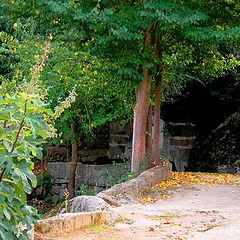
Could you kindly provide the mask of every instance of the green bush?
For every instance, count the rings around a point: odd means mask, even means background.
[[[76,194],[77,196],[82,195],[96,195],[97,193],[98,192],[99,192],[97,187],[93,187],[85,185],[86,184],[81,184],[79,188],[80,189],[76,191]]]
[[[45,119],[53,113],[46,107],[46,105],[38,96],[21,92],[12,95],[6,94],[0,97],[0,156],[1,160],[0,165],[0,236],[2,240],[20,239],[24,240],[30,237],[28,232],[36,221],[37,217],[37,211],[31,207],[27,205],[27,194],[30,194],[32,187],[36,187],[37,183],[36,177],[33,172],[34,164],[31,159],[35,158],[42,159],[42,150],[41,146],[46,138],[51,136],[48,123]]]
[[[131,171],[130,161],[126,161],[122,163],[118,163],[114,162],[107,172],[107,186],[108,188],[120,183],[125,182],[137,176],[133,173]]]
[[[43,197],[45,202],[46,202],[50,203],[52,200],[52,195],[50,193],[53,183],[53,181],[54,177],[51,175],[47,173],[44,173],[39,176],[38,181],[37,188],[43,189],[42,190],[41,197]]]

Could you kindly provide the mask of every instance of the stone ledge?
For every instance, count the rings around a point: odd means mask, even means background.
[[[162,181],[170,179],[171,175],[171,169],[172,167],[170,163],[166,163],[164,166],[158,167],[158,166],[145,171],[142,173],[137,177],[127,182],[122,183],[114,186],[111,188],[101,192],[96,195],[101,198],[111,205],[114,206],[119,206],[122,204],[136,203],[138,200],[138,198],[143,192],[146,188],[150,188]]]
[[[146,188],[150,188],[162,181],[170,179],[171,175],[171,169],[172,167],[170,163],[168,163],[163,166],[159,167],[155,167],[145,171],[135,178],[127,182],[116,185],[111,188],[101,192],[95,196],[82,196],[72,199],[87,199],[91,202],[81,201],[77,203],[81,205],[79,208],[80,211],[89,210],[94,212],[64,213],[47,219],[38,221],[34,228],[34,232],[37,234],[41,234],[45,236],[58,236],[62,234],[71,232],[75,230],[81,229],[96,225],[109,223],[115,218],[114,211],[108,204],[114,206],[118,206],[122,204],[126,204],[135,203],[138,201],[138,198],[143,192]],[[99,210],[99,206],[101,210],[102,209],[98,202],[100,198],[106,202],[106,211]],[[87,203],[87,209],[84,208],[84,203]],[[73,209],[70,211],[75,211],[73,205]],[[96,199],[98,201],[96,204]]]
[[[109,222],[110,222],[111,218],[109,213],[105,211],[97,211],[93,212],[89,212],[71,213],[67,213],[46,219],[38,221],[38,222],[34,227],[34,232],[38,234],[42,234],[42,235],[51,237],[55,236],[59,236],[59,235],[72,232],[72,231],[81,229],[96,225],[105,224]]]

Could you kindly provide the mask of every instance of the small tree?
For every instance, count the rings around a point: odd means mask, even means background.
[[[31,194],[31,189],[36,186],[36,178],[32,171],[34,167],[32,160],[34,158],[42,159],[42,153],[41,144],[43,144],[45,139],[51,136],[51,131],[49,131],[49,126],[45,119],[52,113],[44,102],[40,99],[38,95],[21,92],[11,95],[5,95],[0,98],[0,155],[1,159],[0,168],[0,235],[2,240],[19,239],[28,239],[29,235],[28,231],[32,228],[37,218],[37,213],[35,209],[27,205],[27,194]]]
[[[44,66],[49,45],[48,42],[41,62],[35,66],[31,76],[31,83],[24,82],[15,94],[3,93],[0,99],[0,156],[1,160],[0,165],[0,235],[2,240],[19,239],[30,239],[29,229],[30,231],[37,218],[37,211],[33,208],[27,205],[27,194],[31,194],[31,189],[37,185],[36,177],[33,172],[34,164],[31,159],[35,158],[42,159],[42,150],[41,146],[47,138],[53,137],[54,129],[47,119],[50,119],[53,112],[48,108],[41,95],[42,91],[38,83],[39,76]]]
[[[47,98],[50,102],[50,106],[53,110],[57,106],[59,101],[66,98],[73,88],[77,94],[75,103],[71,105],[70,109],[66,110],[56,122],[56,128],[62,133],[61,138],[61,143],[71,143],[72,147],[72,157],[70,166],[68,190],[72,198],[74,195],[74,188],[75,172],[77,164],[78,140],[83,138],[94,139],[94,130],[99,127],[114,119],[120,120],[125,123],[131,115],[131,94],[128,94],[129,90],[128,84],[122,85],[117,82],[109,72],[116,68],[111,62],[99,59],[89,54],[89,39],[81,39],[85,37],[81,29],[77,29],[70,13],[65,11],[69,6],[61,2],[52,2],[44,1],[40,4],[34,4],[30,0],[28,9],[24,8],[25,1],[20,1],[14,5],[8,3],[8,1],[4,1],[3,8],[5,13],[4,18],[7,18],[14,26],[12,30],[14,35],[20,40],[17,47],[18,63],[16,73],[18,73],[17,82],[21,81],[23,75],[29,78],[28,70],[31,69],[31,59],[35,56],[38,51],[38,46],[42,46],[43,42],[42,39],[46,32],[54,32],[54,37],[52,42],[51,52],[45,70],[42,74],[41,79],[46,88],[49,89]],[[21,9],[21,12],[16,11],[16,8]],[[37,22],[38,28],[33,28]],[[51,23],[49,25],[49,19],[51,19]],[[36,29],[36,35],[33,33]]]
[[[132,164],[132,172],[139,172],[140,163],[145,160],[147,151],[146,146],[146,141],[147,125],[151,87],[154,82],[156,87],[154,92],[155,100],[154,114],[153,153],[155,163],[159,164],[159,147],[160,139],[159,129],[161,97],[166,95],[166,89],[171,89],[172,93],[177,91],[183,87],[186,79],[194,79],[192,72],[185,74],[187,69],[192,70],[193,65],[200,65],[199,61],[191,54],[197,52],[200,46],[202,46],[204,58],[210,63],[213,61],[206,50],[208,48],[212,49],[211,53],[217,58],[217,63],[221,63],[220,58],[225,59],[224,55],[218,50],[219,43],[228,41],[228,44],[239,36],[239,31],[237,14],[239,7],[238,1],[216,1],[216,8],[214,3],[209,8],[209,1],[201,0],[203,1],[186,0],[182,1],[175,0],[129,1],[96,1],[80,1],[81,4],[75,3],[73,12],[74,18],[85,24],[83,25],[92,40],[92,53],[110,60],[119,66],[119,70],[114,76],[121,81],[126,81],[131,80],[135,88],[136,98],[136,104],[134,110],[134,114]],[[189,55],[183,53],[187,48],[189,51]],[[204,70],[203,66],[197,69]],[[227,68],[226,63],[223,68]],[[173,63],[177,65],[172,67]]]

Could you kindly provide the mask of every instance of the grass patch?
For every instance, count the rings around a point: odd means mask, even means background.
[[[168,213],[167,213],[163,215],[157,215],[151,216],[149,217],[153,220],[171,219],[174,218],[179,218],[185,216],[187,216],[179,212],[170,212]]]
[[[122,216],[118,216],[115,220],[115,223],[119,223],[132,224],[133,222],[133,220],[128,219]]]
[[[64,208],[64,203],[59,203],[57,204],[49,211],[45,214],[46,218],[52,217],[57,215],[60,211],[61,210]]]
[[[90,229],[93,230],[95,232],[101,232],[105,231],[109,229],[109,227],[105,225],[97,225],[99,226],[94,226]]]

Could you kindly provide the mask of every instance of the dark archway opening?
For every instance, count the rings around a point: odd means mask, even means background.
[[[168,123],[170,122],[177,123],[191,123],[195,126],[194,128],[195,142],[193,147],[190,152],[187,170],[196,171],[217,171],[217,166],[218,164],[232,164],[238,157],[240,150],[237,133],[240,127],[237,120],[237,115],[232,116],[239,111],[240,105],[240,83],[236,77],[230,76],[226,76],[210,82],[204,85],[200,82],[190,82],[182,94],[172,99],[172,101],[165,102],[162,108],[163,120]],[[231,151],[229,146],[225,146],[226,150],[233,160],[229,159],[224,163],[221,156],[220,150],[216,150],[216,146],[214,144],[219,145],[220,138],[225,138],[226,144],[233,144],[234,146]],[[217,134],[214,132],[220,127],[225,124],[227,119],[231,116],[235,118],[229,122],[227,127],[221,127],[224,129]],[[219,156],[216,158],[214,151],[219,151]],[[233,138],[234,142],[230,143]]]

